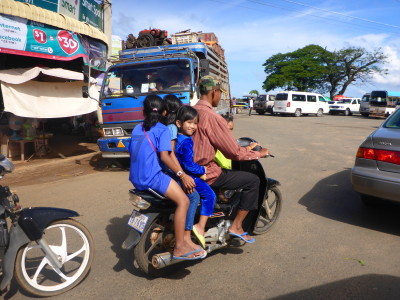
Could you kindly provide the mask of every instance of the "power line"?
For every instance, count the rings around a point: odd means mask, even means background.
[[[247,2],[254,3],[259,5],[271,7],[286,11],[290,11],[297,12],[301,14],[307,15],[324,20],[326,22],[328,19],[332,23],[338,23],[342,25],[344,24],[348,24],[354,27],[366,28],[379,31],[383,31],[387,33],[391,33],[396,35],[400,34],[399,32],[389,30],[378,27],[359,24],[343,20],[338,21],[337,19],[330,18],[325,16],[325,17],[320,16],[309,12],[305,12],[301,10],[291,7],[286,7],[280,6],[266,1],[248,0],[244,0]],[[208,1],[220,3],[228,5],[235,7],[240,7],[252,10],[259,11],[259,9],[242,5],[238,5],[218,0],[208,0]],[[371,23],[382,25],[384,26],[384,23],[374,22],[376,21],[371,21]],[[347,17],[357,19],[349,15],[341,14]],[[393,27],[400,28],[399,26],[391,25]],[[363,18],[357,18],[361,20]],[[286,0],[281,0],[284,1]]]
[[[286,2],[291,3],[302,6],[318,10],[325,12],[342,16],[350,18],[367,22],[376,24],[390,27],[400,29],[400,26],[393,25],[391,24],[383,23],[367,19],[353,16],[330,10],[317,7],[302,3],[294,1],[288,0],[279,0]]]

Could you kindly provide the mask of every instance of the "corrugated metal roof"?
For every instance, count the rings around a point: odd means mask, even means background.
[[[84,23],[62,14],[53,12],[27,3],[18,2],[11,0],[0,0],[0,13],[19,17],[42,23],[81,34],[100,40],[104,42],[108,45],[108,41],[107,36],[103,32],[96,28],[86,23]]]

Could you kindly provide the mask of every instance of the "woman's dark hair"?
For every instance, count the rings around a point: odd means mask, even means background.
[[[226,123],[233,122],[233,118],[234,119],[232,114],[227,113],[222,115],[221,116],[228,122]]]
[[[176,118],[176,120],[178,120],[182,123],[186,122],[184,121],[192,120],[196,118],[199,120],[199,116],[197,110],[194,108],[190,106],[184,105],[178,111]]]
[[[178,99],[175,95],[169,94],[164,97],[164,101],[166,106],[167,114],[163,121],[164,125],[175,124],[176,120],[177,113],[182,104],[181,100]]]
[[[151,94],[153,95],[148,95],[145,99],[143,103],[143,111],[144,117],[143,128],[147,131],[149,131],[158,121],[159,123],[162,118],[162,114],[165,110],[165,104],[163,100],[157,95]]]

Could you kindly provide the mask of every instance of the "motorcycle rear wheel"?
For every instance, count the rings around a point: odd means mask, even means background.
[[[165,268],[159,269],[154,268],[152,264],[152,257],[156,254],[167,252],[172,252],[173,250],[172,244],[174,243],[172,232],[167,232],[164,226],[160,223],[161,217],[161,216],[155,218],[141,237],[139,242],[134,249],[134,256],[137,263],[141,270],[147,274],[153,277],[158,277],[166,275],[175,271],[177,267],[171,266]],[[173,238],[167,246],[166,239],[167,235]]]
[[[267,190],[265,195],[262,209],[256,223],[253,233],[259,235],[268,232],[271,228],[276,222],[280,214],[282,205],[282,196],[279,188],[275,186]],[[267,207],[269,207],[270,213],[267,212]]]
[[[61,269],[52,266],[41,248],[37,243],[33,241],[27,244],[19,250],[16,258],[15,271],[15,277],[20,286],[28,292],[36,296],[43,297],[55,296],[65,292],[73,288],[77,285],[87,276],[92,264],[94,253],[94,244],[93,239],[87,228],[75,220],[69,219],[66,219],[53,222],[44,230],[43,238],[62,263]]]

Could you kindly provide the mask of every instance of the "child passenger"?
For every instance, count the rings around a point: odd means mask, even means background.
[[[204,181],[206,178],[206,168],[197,164],[193,161],[194,154],[193,149],[193,141],[191,137],[197,129],[198,117],[198,113],[193,107],[187,106],[182,106],[178,111],[176,123],[179,131],[175,152],[178,159],[185,172],[191,176],[192,176],[196,184],[196,191],[200,194],[201,202],[200,218],[198,223],[193,226],[193,232],[201,245],[205,248],[205,240],[204,236],[206,223],[209,217],[213,214],[216,195],[209,185]]]
[[[159,159],[163,162],[179,177],[183,175],[182,171],[171,157],[171,150],[170,134],[168,128],[159,122],[165,113],[165,103],[158,95],[148,95],[144,101],[143,108],[144,122],[136,126],[132,132],[131,141],[129,148],[131,159],[129,179],[138,190],[146,190],[150,188],[164,195],[169,199],[176,203],[177,207],[175,212],[174,223],[175,237],[176,241],[173,256],[174,259],[190,260],[200,259],[205,257],[205,253],[201,247],[195,250],[184,240],[184,228],[189,202],[187,197],[176,181],[169,176],[162,172]]]
[[[178,160],[175,155],[175,148],[178,134],[178,130],[176,124],[176,117],[178,111],[182,105],[182,103],[175,95],[169,94],[164,97],[164,101],[166,105],[166,110],[167,112],[163,122],[168,128],[170,132],[171,136],[171,145],[172,151],[171,156],[176,162],[179,166],[181,170],[182,169]],[[200,201],[200,197],[196,189],[192,189],[194,190],[187,191],[186,194],[190,202],[186,218],[184,238],[187,243],[192,246],[192,250],[198,249],[199,245],[195,244],[191,239],[191,233],[193,226],[194,219],[197,208]],[[175,175],[172,173],[170,169],[163,164],[163,171],[171,175],[174,179]],[[189,176],[181,178],[181,183],[185,180],[190,180],[192,185],[195,186],[194,180]],[[178,184],[182,185],[178,180]]]

